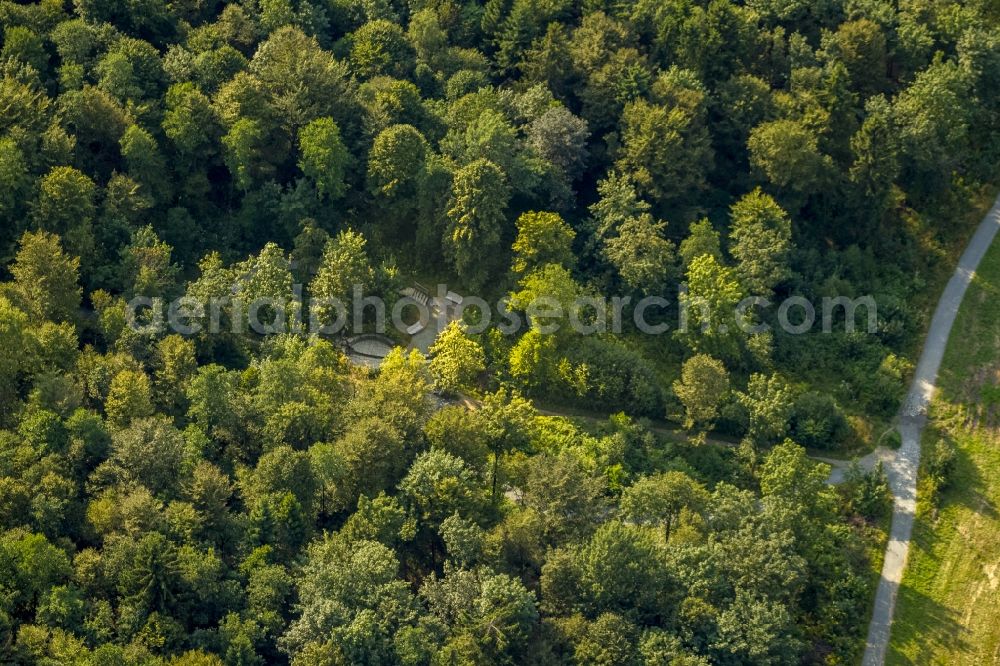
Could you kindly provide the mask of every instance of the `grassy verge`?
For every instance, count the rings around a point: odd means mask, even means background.
[[[955,453],[953,468],[936,504],[930,502],[926,491],[921,493],[908,566],[901,586],[887,664],[1000,664],[1000,512],[1000,410],[994,405],[1000,376],[1000,243],[995,243],[983,262],[963,304],[945,356],[939,381],[939,398],[924,441],[925,454],[942,437],[950,441]],[[929,488],[926,464],[922,469],[921,490]]]

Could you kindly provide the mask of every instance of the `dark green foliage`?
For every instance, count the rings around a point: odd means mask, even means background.
[[[0,7],[0,662],[52,664],[644,664],[851,663],[856,655],[872,593],[868,557],[888,502],[884,474],[853,469],[836,491],[800,447],[836,449],[850,439],[854,422],[895,415],[911,365],[907,357],[925,319],[920,297],[959,233],[963,207],[994,174],[1000,144],[997,17],[981,3],[808,3],[779,0],[486,0],[261,0],[250,2],[48,0]],[[389,299],[414,281],[442,280],[467,296],[509,296],[526,326],[508,336],[495,326],[460,336],[462,368],[447,370],[447,354],[392,351],[375,374],[351,364],[337,345],[377,323],[371,310],[336,336],[246,331],[232,297],[355,300],[354,286]],[[749,335],[729,325],[742,297],[867,296],[878,301],[877,331],[865,333],[866,313],[833,314],[833,333],[784,334],[773,310],[753,314],[774,333]],[[135,296],[173,298],[182,294],[218,306],[219,331],[156,333],[129,327],[126,303]],[[597,305],[579,323],[609,325],[583,337],[570,330],[567,306],[580,296],[662,296],[671,302],[646,311],[647,323],[675,322],[680,283],[692,318],[686,333],[643,334],[624,303],[616,323]],[[630,417],[667,416],[746,439],[739,448],[717,446],[712,432],[678,443]],[[945,486],[958,459],[952,443],[939,442],[924,457],[928,498]],[[551,336],[528,308],[545,296],[565,307]],[[531,401],[588,412],[579,422],[539,414]],[[313,303],[324,324],[336,319],[334,305]],[[269,301],[263,320],[296,311]]]
[[[922,478],[921,491],[925,493],[931,506],[935,506],[939,499],[940,493],[948,488],[951,481],[952,474],[958,461],[958,454],[955,443],[947,437],[938,438],[925,454],[921,464],[922,472]]]
[[[796,398],[790,420],[790,433],[794,440],[808,447],[827,449],[835,449],[842,445],[849,432],[849,427],[841,408],[831,396],[814,392],[807,392]]]
[[[892,504],[892,497],[887,478],[880,462],[875,468],[867,472],[863,470],[854,462],[848,470],[842,491],[847,495],[848,509],[870,520],[881,520],[891,512]]]

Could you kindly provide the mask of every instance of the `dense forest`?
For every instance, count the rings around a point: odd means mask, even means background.
[[[873,558],[883,541],[888,492],[882,472],[853,470],[835,487],[805,450],[862,447],[899,407],[913,341],[926,322],[922,296],[982,185],[996,181],[1000,141],[1000,5],[991,0],[242,0],[53,0],[24,4],[2,0],[0,18],[0,662],[19,664],[296,664],[843,664],[857,661],[874,589]],[[416,279],[507,302],[522,314],[536,297],[663,297],[663,322],[692,302],[697,324],[726,320],[744,297],[875,297],[878,328],[865,331],[866,311],[828,333],[746,332],[735,326],[696,326],[652,336],[636,329],[627,307],[622,331],[581,337],[566,328],[547,335],[535,321],[514,334],[450,324],[424,357],[401,332],[378,371],[348,362],[342,339],[369,330],[369,319],[334,335],[262,334],[227,325],[245,314],[230,303],[222,330],[189,335],[131,325],[126,304],[136,296],[169,299],[355,297],[354,285],[390,300]],[[574,419],[548,414],[554,408],[590,415]],[[774,323],[775,310],[761,309],[756,323]]]

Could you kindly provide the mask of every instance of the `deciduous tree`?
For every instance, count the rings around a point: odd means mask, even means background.
[[[456,172],[448,212],[449,226],[445,235],[445,249],[457,273],[472,287],[480,287],[486,283],[489,273],[487,258],[494,257],[498,254],[510,191],[504,174],[498,166],[481,158]]]
[[[366,250],[366,239],[360,234],[348,229],[341,232],[327,243],[318,271],[309,286],[311,297],[321,302],[312,304],[313,311],[317,313],[323,323],[328,325],[334,323],[338,315],[332,302],[337,301],[345,307],[342,313],[350,322],[353,299],[353,289],[355,285],[366,288],[372,284],[374,274]]]
[[[74,321],[78,318],[82,292],[78,282],[79,258],[67,256],[63,250],[59,239],[56,235],[42,231],[25,233],[20,239],[18,251],[11,269],[14,278],[13,291],[29,313],[38,318],[56,321]]]
[[[687,271],[687,290],[681,293],[680,302],[685,318],[685,325],[674,334],[684,340],[694,353],[705,353],[727,360],[738,358],[745,334],[737,328],[734,314],[737,306],[745,295],[734,270],[722,264],[712,255],[703,255],[691,261]]]
[[[466,335],[461,324],[457,320],[451,322],[438,336],[429,350],[430,359],[429,368],[438,388],[447,392],[456,392],[472,386],[481,372],[485,369],[485,356],[482,348],[477,342]]]
[[[306,176],[314,181],[320,193],[334,200],[341,198],[346,192],[345,178],[350,155],[342,140],[339,127],[332,118],[318,118],[307,125],[299,132],[299,167]]]
[[[414,57],[413,49],[410,45],[402,28],[396,23],[381,19],[368,22],[351,35],[351,43],[350,58],[352,66],[358,75],[364,78],[369,78],[379,75],[390,75],[403,79],[411,68]]]
[[[736,393],[738,400],[747,409],[749,416],[748,438],[757,446],[764,446],[782,438],[786,432],[793,405],[793,397],[791,389],[782,378],[776,375],[768,376],[761,374],[752,374],[745,392]]]
[[[400,482],[399,488],[405,503],[415,511],[419,520],[436,528],[448,517],[455,513],[467,516],[477,513],[480,495],[474,475],[461,459],[441,450],[431,450],[417,456],[406,475]]]
[[[687,509],[693,512],[700,512],[708,502],[708,492],[702,485],[683,472],[677,471],[667,472],[642,478],[624,491],[621,502],[621,509],[626,519],[638,524],[650,524],[662,526],[664,533],[664,540],[669,541],[672,528],[678,520],[682,510]]]
[[[626,105],[622,117],[622,145],[616,161],[616,169],[633,177],[640,188],[662,206],[691,200],[693,193],[704,187],[706,174],[713,158],[707,131],[694,110],[677,106],[669,107],[638,100]]]
[[[264,132],[258,122],[251,118],[240,118],[230,127],[228,132],[221,139],[223,150],[223,158],[237,186],[244,191],[249,190],[257,179],[269,170],[269,165],[260,158],[265,137]]]
[[[713,256],[717,262],[723,262],[723,257],[721,249],[720,236],[708,218],[704,218],[690,226],[688,237],[681,242],[679,252],[685,272],[689,267],[693,260],[703,255]]]
[[[760,124],[751,131],[748,143],[751,164],[764,178],[782,191],[808,195],[818,192],[826,181],[832,167],[831,159],[821,152],[816,134],[799,121],[784,119]]]
[[[477,570],[447,569],[443,578],[432,577],[421,586],[420,595],[428,604],[431,613],[448,626],[452,641],[443,648],[443,654],[467,652],[468,646],[455,650],[463,641],[473,641],[484,656],[495,660],[514,659],[525,654],[538,617],[534,595],[526,589],[520,580],[482,568]]]
[[[383,197],[409,199],[415,196],[429,148],[426,141],[417,129],[410,125],[393,125],[380,133],[376,138],[369,155],[368,170],[368,187],[374,193]]]
[[[576,233],[557,213],[545,212],[528,212],[521,215],[516,222],[517,236],[512,248],[515,256],[512,268],[514,273],[522,275],[549,263],[558,264],[571,269],[574,262],[572,246]]]
[[[737,271],[744,287],[750,294],[768,297],[779,283],[789,275],[788,254],[791,249],[791,222],[788,216],[773,199],[758,189],[744,196],[732,207],[730,213],[732,224],[730,233],[731,252],[738,262]]]
[[[249,71],[263,91],[280,124],[293,136],[295,130],[318,118],[332,117],[340,129],[346,143],[350,145],[359,123],[355,86],[351,78],[348,66],[320,47],[316,39],[291,26],[284,26],[271,33],[267,40],[259,46],[249,65]]]
[[[417,614],[417,607],[407,582],[397,578],[399,566],[395,553],[388,547],[373,541],[348,541],[337,536],[329,536],[310,545],[298,585],[297,618],[281,638],[281,647],[291,654],[301,654],[306,647],[314,649],[328,643],[338,658],[357,663],[387,662],[393,659],[393,636],[400,627],[413,621]]]
[[[547,110],[531,122],[527,129],[527,143],[541,157],[559,169],[569,183],[581,175],[587,161],[587,141],[589,137],[589,129],[586,121],[576,116],[560,104]]]
[[[729,390],[729,378],[724,365],[719,361],[705,354],[698,354],[686,360],[682,367],[680,380],[674,382],[673,389],[685,408],[685,427],[690,428],[697,426],[710,428],[718,413],[719,408],[726,398]]]
[[[146,487],[149,491],[162,497],[171,497],[180,487],[184,474],[184,466],[187,456],[187,447],[183,436],[166,417],[137,418],[113,434],[110,456],[95,474],[108,474],[111,479],[123,484],[136,483]]]
[[[168,90],[166,97],[166,110],[162,124],[163,130],[181,156],[192,163],[198,160],[203,160],[215,150],[215,143],[219,130],[215,112],[209,100],[193,83],[185,82],[172,85]]]
[[[97,187],[90,178],[75,168],[63,166],[54,168],[41,179],[38,198],[33,211],[33,219],[37,228],[60,235],[71,253],[85,260],[92,258],[94,250],[94,241],[92,224],[96,213],[95,202]]]
[[[105,409],[109,421],[114,425],[121,427],[128,425],[134,419],[153,416],[154,411],[152,400],[152,388],[148,377],[143,371],[123,370],[114,376],[111,382],[107,398],[105,402]]]
[[[674,244],[665,238],[666,221],[654,221],[651,215],[647,213],[625,220],[617,229],[617,235],[605,237],[603,250],[605,258],[616,270],[624,283],[631,289],[647,295],[659,294],[665,289],[674,261]]]

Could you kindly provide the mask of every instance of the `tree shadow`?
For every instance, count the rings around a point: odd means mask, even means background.
[[[900,587],[897,607],[886,657],[886,664],[910,664],[923,666],[932,663],[943,663],[932,658],[932,650],[941,650],[951,655],[962,653],[971,647],[966,639],[967,630],[956,613],[905,583]],[[905,614],[898,612],[903,607],[910,609]]]
[[[990,483],[985,479],[979,466],[969,453],[969,447],[984,447],[992,445],[989,441],[983,441],[995,436],[991,431],[984,430],[968,431],[954,424],[931,419],[927,426],[927,436],[923,439],[921,472],[922,476],[927,473],[928,457],[933,455],[938,439],[948,439],[954,457],[947,481],[939,499],[936,513],[950,505],[963,506],[990,519],[996,519],[999,511],[990,496]]]
[[[989,485],[983,476],[982,472],[968,451],[966,445],[954,440],[955,459],[950,481],[942,497],[942,508],[953,503],[963,505],[973,511],[991,519],[996,519],[998,515],[996,506],[988,495]],[[972,437],[976,438],[987,437],[985,433],[978,432],[961,435],[962,439]]]

